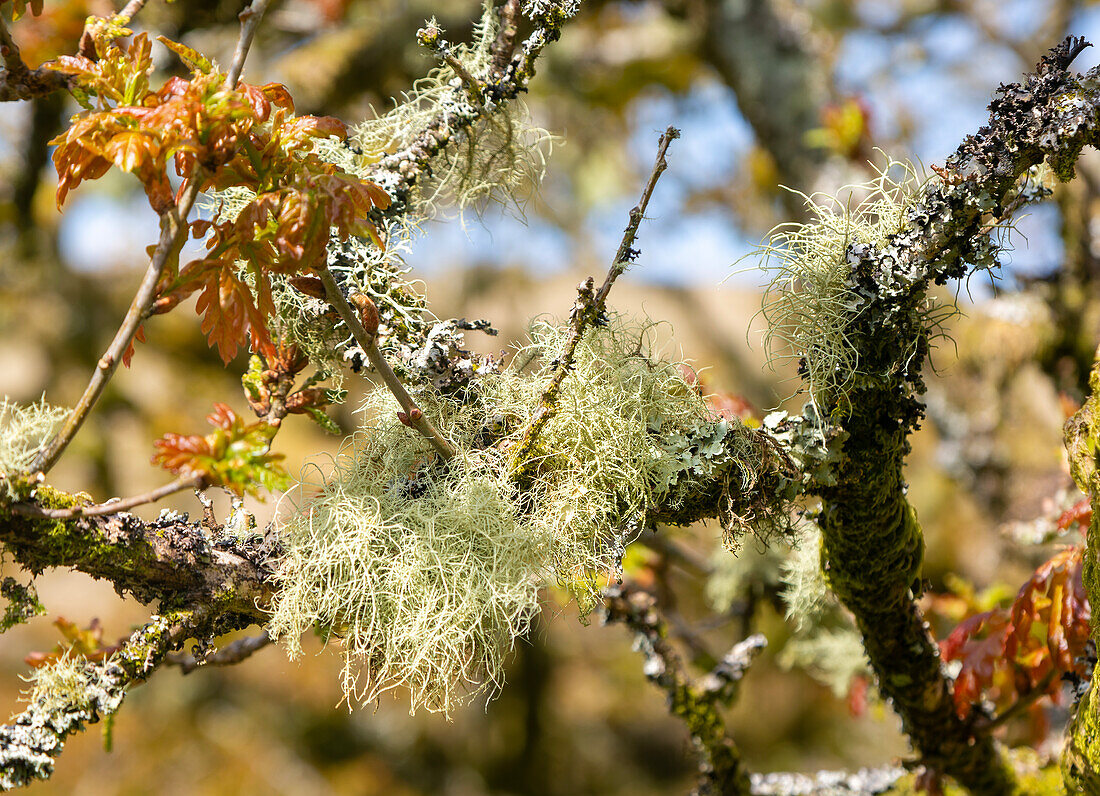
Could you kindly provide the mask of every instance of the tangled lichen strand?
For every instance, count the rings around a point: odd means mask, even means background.
[[[286,636],[291,653],[299,652],[297,636],[315,623],[345,639],[344,690],[350,701],[370,702],[389,689],[404,685],[410,691],[412,708],[447,711],[488,684],[499,683],[502,659],[514,638],[522,634],[537,603],[539,544],[516,525],[516,507],[497,476],[470,455],[454,461],[451,478],[415,479],[416,455],[400,441],[404,427],[382,424],[365,429],[354,439],[351,449],[337,458],[335,468],[282,532],[287,551],[283,566],[284,583],[276,600],[271,632]],[[410,489],[420,496],[410,500]]]
[[[470,97],[470,89],[452,67],[444,64],[416,82],[393,109],[357,126],[353,141],[366,152],[393,154],[415,148],[427,129],[437,144],[428,164],[408,167],[418,172],[414,192],[402,189],[410,175],[404,171],[390,172],[374,170],[369,174],[397,199],[396,207],[423,218],[433,217],[445,200],[464,210],[490,200],[522,212],[524,192],[540,183],[554,138],[548,132],[532,124],[526,105],[514,99],[514,91],[503,91],[490,74],[492,49],[499,25],[492,2],[486,3],[471,45],[445,46],[468,74],[480,83],[477,100]],[[429,25],[437,41],[439,32],[432,21]],[[568,15],[556,19],[559,26]]]
[[[661,445],[657,434],[717,427],[717,421],[674,363],[654,360],[646,352],[650,327],[613,320],[611,327],[592,330],[578,346],[574,371],[564,383],[554,414],[541,433],[533,460],[519,485],[508,468],[510,451],[537,407],[565,332],[546,323],[535,327],[530,348],[519,353],[514,361],[528,366],[481,374],[461,404],[424,388],[416,399],[461,453],[445,465],[437,461],[428,442],[394,420],[395,403],[381,391],[370,396],[363,411],[369,419],[324,475],[318,469],[304,486],[281,530],[284,549],[270,630],[285,639],[292,655],[301,652],[297,636],[315,624],[344,639],[344,688],[350,699],[368,703],[390,688],[408,687],[412,707],[447,712],[482,690],[500,685],[504,657],[538,608],[538,585],[553,580],[570,588],[584,614],[590,610],[603,578],[618,568],[627,534],[644,524],[648,512],[670,495],[666,487],[692,464]]]
[[[13,498],[19,496],[12,493],[11,477],[27,470],[41,446],[51,439],[68,414],[68,410],[51,406],[43,400],[24,406],[13,401],[4,395],[0,400],[0,481],[4,485],[0,488]]]
[[[851,335],[851,324],[865,301],[852,277],[856,249],[863,247],[882,248],[890,246],[891,236],[903,229],[922,182],[911,166],[890,160],[878,172],[878,177],[867,184],[843,187],[835,197],[822,194],[804,197],[811,221],[778,225],[758,252],[765,257],[761,267],[772,274],[761,313],[767,324],[763,339],[773,361],[796,357],[805,373],[812,402],[826,406],[837,400],[858,376],[878,376],[865,372],[859,344]],[[921,312],[934,313],[932,306],[923,306]],[[910,347],[915,351],[918,340],[913,340]]]

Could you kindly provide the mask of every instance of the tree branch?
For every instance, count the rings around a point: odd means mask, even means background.
[[[261,649],[272,644],[273,640],[266,630],[255,636],[244,637],[222,647],[215,652],[205,656],[198,656],[181,652],[169,653],[165,662],[170,665],[179,666],[183,674],[187,675],[200,668],[211,666],[226,666],[235,665],[247,659]]]
[[[553,414],[562,384],[572,367],[577,346],[589,326],[606,324],[606,299],[615,281],[637,257],[639,252],[633,248],[639,227],[658,179],[667,168],[666,155],[669,145],[680,136],[680,131],[670,125],[659,139],[656,160],[637,204],[630,212],[630,219],[615,256],[603,283],[598,291],[593,292],[594,284],[591,276],[578,287],[579,296],[571,312],[571,330],[564,347],[556,361],[556,369],[541,397],[539,409],[534,414],[523,437],[514,449],[511,466],[513,471],[520,471],[534,448],[538,435]]]
[[[324,285],[327,299],[337,311],[357,342],[363,349],[372,365],[379,374],[386,386],[398,401],[403,413],[402,421],[423,435],[445,460],[453,458],[456,454],[455,448],[438,430],[415,403],[378,348],[376,336],[366,330],[338,286],[330,270],[326,266],[319,273]]]
[[[201,488],[203,478],[197,476],[186,476],[145,493],[125,499],[120,499],[96,505],[86,506],[79,505],[64,509],[44,509],[34,504],[22,503],[12,504],[10,508],[13,513],[26,517],[56,519],[68,519],[81,516],[98,516],[123,512],[138,506],[156,502],[172,494],[188,489]]]
[[[1081,39],[1069,39],[1049,53],[1022,85],[1002,86],[991,105],[990,124],[962,144],[946,165],[947,180],[929,185],[907,213],[905,226],[882,247],[858,243],[849,244],[845,258],[851,269],[842,295],[851,299],[844,335],[859,354],[859,370],[845,387],[821,398],[821,415],[847,435],[838,461],[811,488],[822,500],[823,560],[832,589],[855,617],[881,690],[901,717],[904,728],[930,770],[946,772],[971,791],[992,796],[1013,792],[1013,776],[996,749],[988,730],[961,721],[954,710],[950,683],[943,671],[938,651],[911,593],[923,563],[923,531],[906,497],[902,466],[909,449],[908,435],[921,419],[922,369],[930,338],[924,308],[930,286],[995,263],[995,248],[986,231],[989,217],[1002,217],[1020,176],[1045,159],[1060,178],[1069,179],[1082,146],[1100,141],[1100,92],[1093,72],[1087,82],[1068,75],[1069,65],[1086,44]]]
[[[225,612],[251,617],[255,621],[267,621],[261,607],[268,602],[272,586],[268,581],[272,574],[266,561],[267,550],[242,547],[226,540],[211,541],[199,524],[189,522],[186,516],[168,512],[149,524],[128,513],[53,519],[31,518],[0,510],[0,543],[18,564],[36,575],[49,567],[67,567],[110,581],[119,594],[131,593],[143,605],[158,601],[167,606],[202,602]],[[35,500],[49,510],[68,509],[78,504],[76,499],[45,486],[39,486]]]
[[[170,650],[179,646],[189,637],[203,638],[232,629],[225,616],[219,616],[206,608],[155,614],[149,622],[135,632],[106,660],[96,663],[79,660],[65,662],[79,681],[55,693],[46,693],[0,729],[0,791],[25,786],[50,776],[67,737],[83,729],[86,724],[108,719],[118,710],[129,688],[144,681],[163,663]]]
[[[743,766],[736,745],[727,735],[724,721],[715,704],[732,697],[749,661],[762,646],[762,637],[753,637],[735,648],[723,663],[702,681],[701,687],[693,686],[687,679],[680,657],[666,639],[667,631],[657,611],[655,598],[646,592],[625,585],[608,587],[604,593],[604,622],[622,622],[635,633],[635,645],[646,655],[645,671],[647,677],[667,693],[669,712],[686,722],[699,762],[699,778],[693,794],[723,796],[748,796],[752,793],[749,776]]]
[[[26,100],[52,93],[57,90],[68,86],[68,79],[60,73],[41,67],[31,71],[23,61],[19,49],[4,20],[0,17],[0,55],[3,59],[5,68],[0,77],[0,102]]]

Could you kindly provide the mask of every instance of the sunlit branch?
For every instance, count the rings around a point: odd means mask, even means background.
[[[38,518],[65,519],[83,516],[98,516],[123,512],[138,506],[156,502],[168,496],[184,490],[202,487],[202,477],[193,475],[180,478],[170,483],[136,496],[95,505],[85,506],[76,506],[66,509],[45,509],[33,504],[14,504],[10,507],[13,512],[22,516]]]
[[[639,254],[633,247],[639,227],[657,182],[667,167],[665,156],[671,142],[680,136],[679,130],[670,125],[660,138],[656,160],[637,204],[629,213],[630,218],[617,252],[605,279],[598,291],[593,292],[594,283],[591,277],[578,287],[579,295],[571,313],[571,330],[562,352],[558,355],[554,373],[542,394],[539,408],[530,422],[522,439],[517,445],[512,457],[512,470],[520,470],[533,449],[538,436],[554,412],[562,384],[572,368],[577,346],[588,328],[605,322],[606,299],[616,279]]]

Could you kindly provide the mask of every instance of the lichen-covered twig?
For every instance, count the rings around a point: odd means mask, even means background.
[[[78,505],[64,509],[45,509],[35,504],[19,503],[10,505],[11,512],[26,517],[57,519],[66,519],[82,516],[97,516],[123,512],[142,505],[156,502],[172,494],[188,489],[201,488],[203,478],[190,475],[179,478],[172,482],[142,494],[101,504],[84,506]]]
[[[337,311],[357,342],[367,355],[369,361],[402,408],[403,422],[422,434],[445,460],[453,458],[456,454],[454,446],[447,441],[416,404],[379,350],[375,334],[366,329],[348,302],[329,270],[325,268],[319,272],[324,285],[327,299]]]
[[[489,112],[525,92],[534,74],[535,65],[546,45],[558,39],[567,14],[541,17],[535,21],[535,28],[519,47],[515,48],[514,39],[506,35],[498,36],[492,47],[490,59],[505,61],[505,53],[516,50],[503,69],[493,68],[481,83],[480,98],[471,95],[469,102],[446,103],[414,139],[398,151],[388,155],[375,165],[365,176],[385,188],[394,201],[381,215],[395,218],[407,211],[410,197],[421,179],[431,173],[433,160],[447,147],[457,140]],[[455,94],[469,94],[470,89],[463,82]]]
[[[256,652],[273,643],[273,640],[266,630],[259,634],[238,639],[205,656],[198,656],[181,652],[174,652],[167,654],[166,663],[170,665],[178,666],[183,674],[189,674],[200,668],[211,666],[226,666],[235,665],[242,662],[250,657]]]
[[[151,617],[150,621],[131,635],[110,657],[100,662],[89,662],[78,656],[66,656],[56,663],[36,670],[33,679],[35,686],[26,709],[0,728],[0,790],[22,787],[50,776],[67,738],[87,724],[110,718],[119,708],[129,687],[146,679],[163,661],[168,652],[192,635],[205,635],[211,618],[206,610],[169,612]]]
[[[841,389],[826,390],[819,400],[822,417],[844,433],[843,453],[810,487],[822,500],[823,560],[832,589],[855,617],[882,693],[893,705],[924,763],[934,771],[947,773],[972,792],[993,795],[1013,792],[1013,777],[995,747],[988,730],[958,719],[937,649],[913,597],[923,557],[923,532],[906,495],[902,467],[909,448],[908,435],[921,419],[922,370],[931,337],[926,301],[930,286],[994,264],[995,248],[988,235],[988,221],[1004,216],[1020,177],[1045,159],[1061,178],[1068,179],[1082,147],[1100,141],[1100,90],[1096,70],[1083,80],[1070,75],[1067,68],[1086,43],[1072,37],[1050,52],[1023,84],[1003,85],[991,105],[990,124],[962,144],[946,165],[947,180],[929,184],[906,211],[901,228],[884,243],[853,241],[841,255],[848,271],[834,298],[849,300],[843,338],[858,352],[858,369],[837,375]]]
[[[832,771],[820,771],[813,774],[787,773],[751,774],[753,796],[872,796],[889,793],[894,784],[906,774],[905,769],[893,766],[865,769],[854,772]]]
[[[734,698],[740,680],[752,659],[763,646],[763,637],[754,637],[735,647],[717,668],[695,685],[690,682],[677,652],[667,640],[665,624],[658,613],[655,598],[647,592],[624,585],[610,587],[604,591],[604,622],[622,622],[635,633],[635,644],[646,656],[644,670],[647,677],[666,692],[670,712],[686,723],[699,759],[699,777],[694,793],[700,796],[749,796],[752,792],[749,776],[742,763],[737,747],[727,734],[724,721],[717,706]]]
[[[176,605],[200,602],[222,611],[264,621],[263,607],[269,599],[271,573],[259,551],[236,547],[222,540],[212,541],[198,524],[189,522],[186,516],[165,512],[160,519],[147,523],[128,513],[58,519],[32,518],[5,512],[0,515],[0,543],[15,562],[34,574],[51,567],[67,567],[109,581],[120,594],[130,593],[140,602]],[[48,509],[68,509],[80,501],[44,486],[36,494],[38,504]]]
[[[679,130],[670,125],[659,139],[657,156],[638,202],[628,215],[630,219],[612,263],[603,283],[598,290],[594,290],[594,283],[591,276],[578,287],[579,296],[570,316],[571,328],[562,351],[557,357],[555,372],[544,390],[539,408],[529,422],[523,437],[513,450],[512,469],[519,472],[534,448],[539,434],[554,412],[561,385],[571,369],[578,344],[589,327],[606,323],[606,300],[615,281],[638,256],[638,251],[633,248],[637,232],[657,182],[667,167],[666,154],[670,143],[681,135]]]
[[[1084,558],[1083,582],[1092,606],[1100,605],[1100,500],[1100,462],[1096,453],[1100,448],[1100,348],[1098,348],[1090,375],[1090,394],[1084,405],[1065,425],[1065,440],[1072,475],[1079,488],[1088,495],[1092,509],[1092,518],[1086,534],[1086,554]],[[1076,705],[1067,729],[1061,768],[1068,793],[1091,793],[1100,791],[1100,677],[1094,666],[1088,689]],[[1094,643],[1100,635],[1097,618],[1100,612],[1093,610],[1092,637]]]

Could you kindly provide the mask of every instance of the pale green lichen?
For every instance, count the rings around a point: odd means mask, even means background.
[[[525,197],[541,181],[554,139],[548,132],[533,125],[523,102],[495,100],[491,91],[479,90],[480,97],[473,101],[467,96],[470,89],[452,67],[444,63],[416,82],[391,111],[363,122],[356,128],[353,140],[364,153],[396,153],[410,148],[421,134],[443,120],[436,133],[450,141],[432,159],[417,181],[415,196],[406,197],[414,216],[432,218],[444,203],[452,203],[463,210],[491,201],[522,211]],[[490,83],[491,48],[498,31],[497,14],[491,2],[486,2],[471,45],[448,45],[449,51],[469,75],[484,85]],[[457,130],[449,129],[450,117],[464,117],[479,103],[476,121]]]
[[[5,480],[14,475],[25,472],[31,465],[39,449],[54,436],[68,414],[69,410],[52,406],[46,403],[44,399],[29,405],[21,405],[5,396],[0,401],[0,480]]]
[[[619,568],[625,542],[639,530],[685,462],[659,445],[654,429],[683,431],[718,422],[675,363],[653,359],[647,351],[652,325],[629,325],[616,318],[610,327],[593,330],[579,343],[573,368],[518,485],[509,469],[510,453],[537,407],[567,333],[561,328],[539,323],[530,347],[517,355],[513,368],[480,376],[462,404],[424,389],[417,397],[421,407],[461,453],[448,463],[437,462],[429,443],[393,418],[397,406],[387,394],[373,393],[364,407],[368,420],[326,472],[316,471],[302,487],[280,530],[284,551],[270,631],[285,638],[291,654],[301,652],[297,636],[315,624],[343,639],[345,650],[344,688],[350,700],[368,702],[396,686],[409,688],[412,708],[448,711],[484,689],[499,687],[504,657],[538,609],[538,586],[555,581],[573,591],[583,613],[590,611],[602,582]]]
[[[860,350],[847,332],[852,321],[859,314],[862,301],[853,274],[850,247],[855,244],[883,248],[889,246],[891,237],[905,226],[908,212],[919,199],[923,181],[912,166],[888,160],[871,182],[844,187],[834,196],[823,194],[803,195],[810,221],[781,224],[773,229],[756,254],[763,255],[762,266],[772,277],[761,313],[767,324],[763,337],[772,362],[794,358],[804,370],[812,402],[825,405],[838,396],[861,372]],[[930,306],[927,311],[934,317],[936,311]]]
[[[91,705],[90,690],[92,679],[89,675],[89,664],[85,658],[75,653],[67,653],[48,664],[34,669],[26,680],[32,687],[25,695],[27,703],[48,714],[85,710]]]

